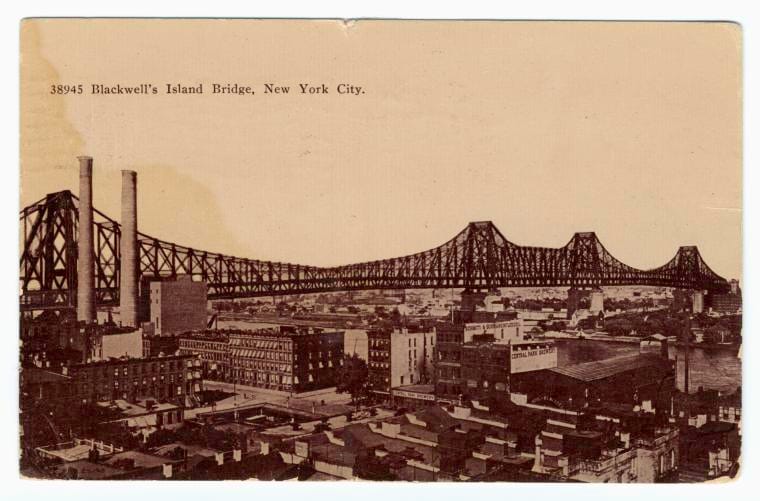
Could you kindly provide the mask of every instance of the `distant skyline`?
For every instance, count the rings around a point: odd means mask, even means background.
[[[138,230],[182,245],[249,258],[329,266],[400,256],[436,247],[454,236],[471,221],[492,220],[510,242],[560,248],[578,231],[594,231],[610,253],[627,264],[645,269],[665,264],[681,245],[697,245],[710,268],[726,278],[741,278],[741,31],[737,25],[722,23],[457,23],[360,21],[348,26],[338,22],[86,20],[25,21],[22,28],[22,207],[55,190],[77,190],[77,155],[94,156],[94,204],[113,219],[119,219],[121,168],[138,171]],[[255,85],[257,96],[50,96],[49,83],[151,84],[217,82]],[[359,85],[366,91],[360,96],[261,96],[257,91],[269,82],[297,88],[299,82]]]

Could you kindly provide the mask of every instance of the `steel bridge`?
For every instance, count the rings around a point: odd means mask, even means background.
[[[584,287],[646,285],[718,292],[729,290],[729,283],[709,268],[695,246],[682,246],[670,261],[655,269],[640,270],[620,262],[607,251],[593,232],[577,233],[561,248],[522,246],[509,242],[491,222],[473,222],[444,244],[426,251],[406,256],[334,267],[319,267],[241,258],[190,248],[138,233],[139,271],[141,279],[177,277],[184,274],[207,283],[209,299],[242,298],[337,291],[382,289],[459,288],[485,290],[500,287],[544,287],[555,286]],[[68,190],[51,194],[20,211],[23,246],[20,261],[20,304],[22,310],[64,309],[76,307],[77,270],[78,198]],[[119,304],[120,224],[94,209],[95,297],[98,306]]]

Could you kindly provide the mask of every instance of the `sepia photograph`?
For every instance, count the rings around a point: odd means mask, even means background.
[[[18,470],[23,481],[69,480],[587,483],[724,483],[742,476],[742,329],[743,307],[742,180],[743,28],[734,22],[258,19],[28,18],[20,22],[20,192],[18,212]]]

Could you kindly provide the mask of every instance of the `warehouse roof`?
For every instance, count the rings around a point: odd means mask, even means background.
[[[661,367],[668,362],[658,355],[650,354],[636,354],[611,358],[602,360],[570,365],[549,369],[551,372],[587,382],[604,379],[624,372],[651,367]]]

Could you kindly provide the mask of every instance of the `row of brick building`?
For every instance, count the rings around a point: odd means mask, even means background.
[[[314,328],[301,328],[289,326],[251,330],[208,330],[185,333],[179,336],[179,353],[199,356],[202,361],[203,375],[210,379],[274,390],[298,392],[314,390],[335,385],[338,371],[343,364],[344,336],[343,331],[333,331]]]

